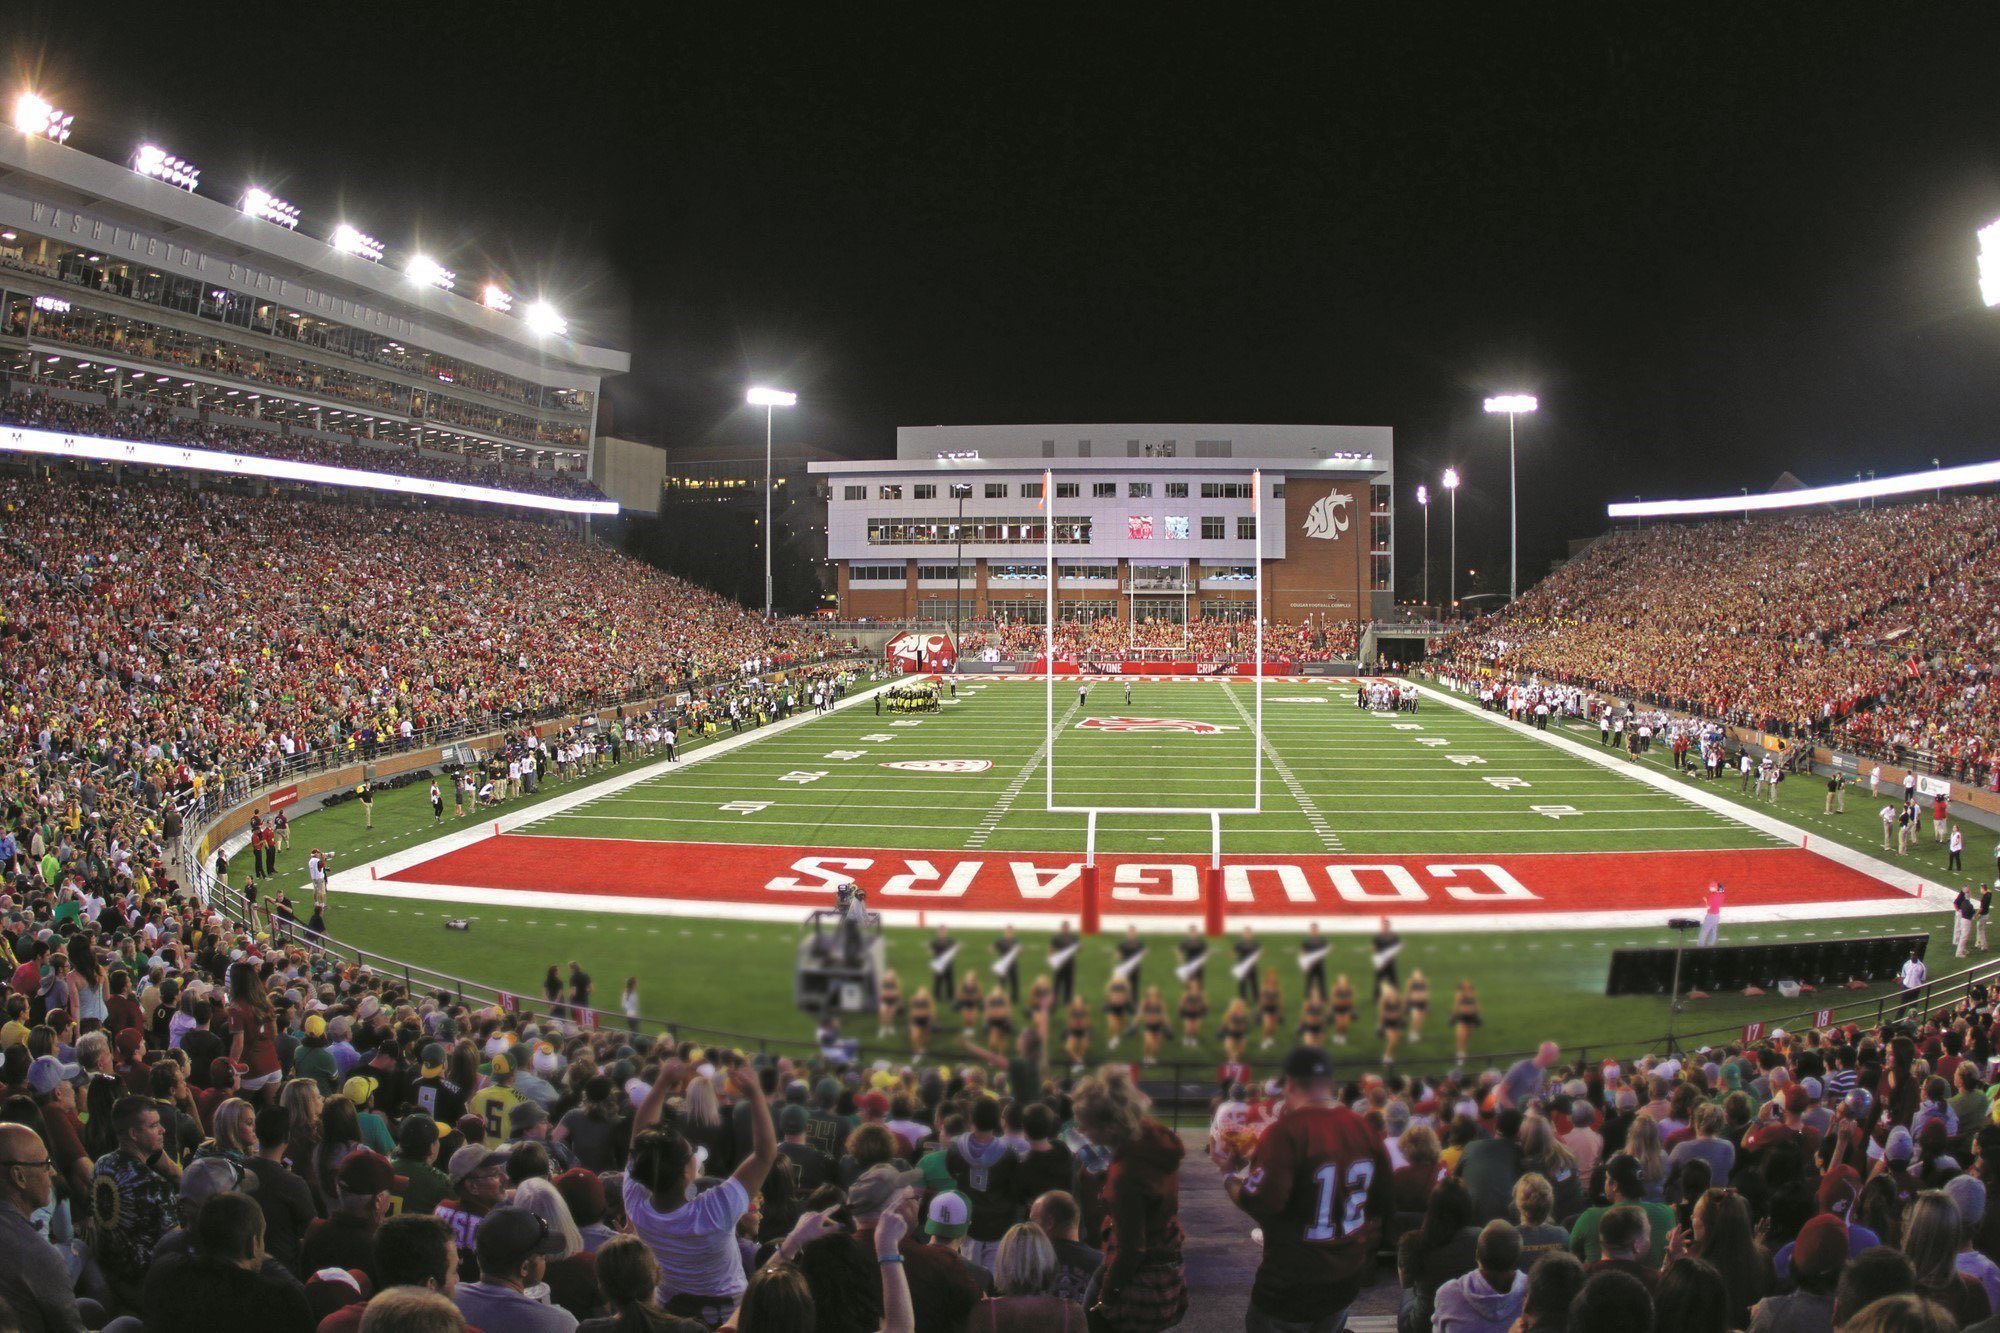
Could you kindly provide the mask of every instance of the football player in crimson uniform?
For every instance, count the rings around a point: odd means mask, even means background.
[[[1264,1229],[1264,1248],[1250,1298],[1254,1311],[1280,1324],[1322,1327],[1351,1304],[1369,1275],[1372,1257],[1393,1206],[1390,1163],[1381,1137],[1364,1119],[1336,1100],[1332,1061],[1323,1049],[1299,1047],[1284,1063],[1285,1093],[1281,1111],[1245,1158],[1237,1148],[1221,1145],[1228,1195]]]

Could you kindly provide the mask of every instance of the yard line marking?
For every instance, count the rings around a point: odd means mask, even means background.
[[[1070,705],[1035,753],[1010,782],[968,837],[964,845],[966,850],[982,850],[996,828],[1005,817],[1035,771],[1047,760],[1055,735],[1067,729],[1070,720],[1081,708],[1081,703]]]
[[[1272,767],[1328,852],[1340,852],[1345,850],[1339,835],[1327,821],[1316,803],[1299,782],[1292,770],[1265,733],[1260,738],[1261,748],[1268,757]],[[1255,719],[1244,706],[1233,688],[1225,683],[1224,694],[1248,726],[1255,727]]]

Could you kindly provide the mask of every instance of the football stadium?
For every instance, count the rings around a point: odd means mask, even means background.
[[[1190,352],[1144,326],[1158,272],[1270,296],[1285,255],[1233,201],[1189,225],[1057,213],[980,230],[991,183],[1035,180],[1024,162],[864,131],[881,108],[794,52],[750,81],[772,107],[736,117],[688,92],[672,127],[644,121],[637,43],[555,63],[645,146],[585,147],[543,187],[519,164],[562,156],[523,107],[405,88],[453,151],[422,189],[357,184],[411,149],[308,119],[265,134],[217,100],[179,118],[55,55],[67,19],[51,11],[0,136],[0,730],[9,760],[0,813],[2,1323],[25,1329],[973,1331],[1988,1330],[2000,1307],[2000,973],[1988,927],[2000,874],[2000,476],[1979,395],[2000,287],[2000,192],[1927,193],[1881,129],[1904,191],[1870,240],[1929,259],[1920,334],[1885,295],[1886,351],[1786,305],[1851,438],[1805,410],[1781,431],[1755,394],[1654,417],[1606,328],[1551,297],[1534,337],[1468,295],[1434,326],[1370,281],[1423,287],[1440,251],[1362,209],[1344,315],[1207,302],[1217,344]],[[1755,268],[1770,300],[1796,273],[1741,237],[1701,282],[1646,278],[1664,313],[1647,344],[1688,377],[1725,351],[1770,386],[1799,373],[1796,326],[1697,337],[1750,298],[1703,284]],[[1358,365],[1300,398],[1225,344],[1311,329]],[[1625,268],[1587,242],[1640,207],[1610,169],[1558,192],[1598,280]],[[943,240],[838,195],[921,158]],[[946,79],[919,100],[965,131],[1082,153],[1014,108],[964,108]],[[811,143],[812,208],[730,156],[778,127]],[[1174,136],[1093,131],[1109,177],[1142,192]],[[1239,149],[1219,112],[1207,176],[1262,197],[1267,148]],[[1582,152],[1565,93],[1538,87],[1506,122]],[[779,237],[854,269],[776,297]],[[1414,190],[1439,184],[1395,144],[1376,144],[1369,168]],[[664,175],[591,191],[581,174],[637,151]],[[680,33],[696,51],[745,38],[721,19]],[[522,256],[524,218],[560,237],[546,262]],[[1618,90],[1635,145],[1666,134]],[[423,46],[437,18],[402,15],[395,30]],[[1445,150],[1459,120],[1413,120]],[[1133,37],[1168,59],[1186,33]]]

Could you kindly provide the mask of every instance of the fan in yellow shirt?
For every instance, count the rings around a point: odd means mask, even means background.
[[[490,1141],[503,1142],[509,1137],[509,1117],[513,1109],[523,1099],[512,1089],[513,1067],[510,1057],[496,1054],[491,1061],[490,1083],[472,1095],[467,1104],[469,1112],[477,1116],[485,1126]]]

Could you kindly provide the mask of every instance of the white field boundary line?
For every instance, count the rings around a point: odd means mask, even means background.
[[[1819,844],[1810,843],[1811,834],[1786,820],[1741,806],[1697,785],[1691,786],[1649,766],[1611,757],[1597,748],[1553,732],[1544,732],[1483,710],[1444,691],[1420,684],[1416,688],[1431,699],[1483,720],[1499,729],[1530,735],[1552,747],[1662,791],[1674,793],[1692,803],[1759,832],[1763,832],[1862,873],[1910,896],[1900,911],[1947,910],[1955,894],[1938,883],[1851,848],[1823,835]],[[1757,919],[1739,916],[1736,908],[1726,908],[1730,919]],[[1695,902],[1699,886],[1690,886],[1690,904]]]
[[[1394,916],[1397,930],[1405,934],[1538,933],[1568,930],[1652,930],[1693,909],[1638,914],[1629,910],[1409,915],[1397,912],[1394,903],[1319,903],[1319,910],[1229,915],[1231,929],[1248,924],[1262,932],[1303,933],[1315,923],[1328,935],[1372,936],[1384,911]],[[817,895],[798,895],[795,901],[768,904],[482,888],[397,881],[364,881],[354,894],[515,910],[586,911],[623,915],[736,920],[798,925],[809,911],[832,900]],[[1050,929],[1077,921],[1077,914],[1029,910],[1018,904],[980,910],[888,907],[872,896],[869,907],[890,927],[990,929],[1009,923],[1023,929]],[[1726,944],[1738,926],[1894,916],[1921,910],[1906,903],[1868,901],[1727,910],[1722,932]],[[1104,889],[1102,925],[1107,938],[1131,925],[1146,934],[1179,935],[1205,919],[1197,903],[1187,913],[1121,913],[1114,888]],[[980,859],[1005,865],[1009,853],[976,853]],[[927,854],[882,852],[877,859],[902,859]],[[1178,861],[1205,861],[1205,856],[1180,855]],[[811,849],[799,848],[802,857],[815,855]],[[953,854],[930,852],[931,859]],[[1036,867],[1045,878],[1050,867]]]
[[[800,712],[793,717],[707,744],[677,761],[663,760],[511,813],[481,818],[469,827],[334,874],[328,881],[329,890],[352,890],[375,883],[375,876],[391,874],[493,837],[566,812],[668,774],[685,771],[768,736],[781,734],[831,714]],[[901,680],[890,680],[868,690],[853,693],[833,705],[832,714],[859,704]]]
[[[1032,776],[1048,758],[1052,750],[1054,733],[1044,737],[1043,743],[1005,788],[1000,796],[989,808],[964,844],[966,850],[980,850],[1006,816]],[[1081,705],[1072,704],[1058,721],[1056,731],[1066,728],[1070,720],[1080,709]]]

